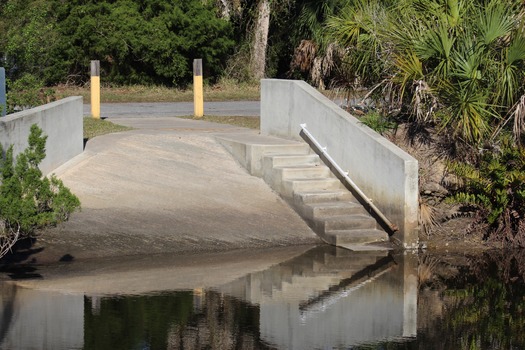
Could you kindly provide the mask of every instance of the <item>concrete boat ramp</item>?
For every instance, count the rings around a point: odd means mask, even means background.
[[[69,221],[39,237],[32,251],[43,250],[30,256],[34,262],[41,263],[56,261],[62,258],[84,259],[142,254],[212,252],[247,248],[251,249],[306,244],[322,244],[321,240],[288,204],[261,179],[250,175],[215,139],[220,135],[257,136],[257,131],[220,124],[166,117],[162,118],[119,118],[117,123],[137,128],[127,132],[105,135],[89,140],[83,153],[56,170],[55,174],[81,199],[82,211],[72,215]]]
[[[256,131],[232,126],[178,118],[166,110],[145,115],[119,112],[109,120],[133,127],[132,131],[100,136],[88,141],[84,148],[82,142],[82,99],[76,96],[10,116],[3,123],[4,141],[17,145],[19,151],[24,148],[24,138],[33,122],[39,124],[49,137],[44,173],[55,172],[82,201],[83,211],[72,215],[70,221],[41,235],[31,247],[17,250],[16,261],[43,263],[64,260],[127,256],[141,254],[216,252],[238,249],[327,243],[354,250],[388,249],[391,241],[402,250],[418,248],[418,165],[415,159],[361,123],[304,82],[263,79],[261,83],[260,119],[262,136]]]

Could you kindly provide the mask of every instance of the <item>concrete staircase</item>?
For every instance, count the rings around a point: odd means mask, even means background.
[[[262,177],[269,186],[282,196],[321,238],[326,242],[330,244],[354,250],[375,250],[387,247],[384,243],[389,241],[388,234],[380,229],[375,219],[367,213],[363,207],[346,187],[333,175],[328,167],[324,165],[318,155],[313,153],[307,143],[297,142],[259,135],[252,135],[248,137],[237,134],[217,136],[218,141],[253,175]]]

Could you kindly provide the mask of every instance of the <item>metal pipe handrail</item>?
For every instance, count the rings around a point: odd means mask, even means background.
[[[320,156],[328,161],[329,167],[337,172],[338,177],[343,179],[350,188],[352,192],[366,209],[378,220],[379,220],[381,225],[391,231],[391,233],[398,231],[398,227],[389,220],[373,203],[371,199],[367,197],[357,185],[352,181],[348,175],[337,163],[327,152],[327,148],[320,145],[313,135],[306,129],[307,124],[300,124],[302,131],[301,129],[300,135],[307,138],[306,142],[313,144],[317,150],[316,153],[321,153]]]

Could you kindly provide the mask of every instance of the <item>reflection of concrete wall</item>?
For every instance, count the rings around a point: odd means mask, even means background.
[[[417,247],[418,237],[416,230],[418,210],[418,164],[416,160],[383,137],[361,123],[351,115],[340,108],[312,87],[302,81],[264,79],[261,85],[261,133],[264,134],[300,140],[300,124],[306,123],[308,129],[324,148],[325,145],[329,154],[340,165],[343,170],[348,171],[351,178],[391,221],[399,226],[400,232],[396,234],[407,249]]]
[[[376,261],[389,261],[378,253],[377,258],[370,254],[362,255],[338,250],[336,254],[321,254],[309,259],[297,259],[274,267],[263,272],[255,273],[221,288],[222,292],[230,294],[260,306],[260,327],[261,339],[280,348],[295,349],[329,348],[341,346],[348,346],[415,336],[417,323],[417,264],[417,259],[406,259],[402,256],[397,257],[387,265],[379,266],[374,265],[375,272],[365,273],[363,278],[357,278],[355,283],[350,283],[345,287],[337,288],[333,286],[343,286]],[[325,297],[316,299],[322,293]],[[306,300],[311,302],[305,307]],[[334,292],[326,293],[330,288]]]
[[[418,255],[414,251],[403,255],[403,270],[401,275],[403,279],[404,307],[403,320],[404,318],[403,335],[405,337],[415,337],[417,334],[417,324],[418,302],[418,291],[419,287],[418,274]]]
[[[265,299],[261,301],[260,312],[260,329],[261,335],[265,340],[284,348],[292,349],[331,348],[340,345],[354,345],[404,337],[404,314],[405,298],[403,290],[403,281],[391,277],[399,273],[399,265],[374,280],[338,292],[334,292],[332,296],[303,311],[299,307],[300,300],[285,300]],[[325,288],[331,287],[327,284]]]
[[[83,347],[83,333],[84,297],[80,295],[69,295],[26,289],[17,289],[10,300],[2,300],[2,309],[4,311],[7,303],[13,302],[13,314],[6,328],[6,333],[3,341],[0,345],[0,349],[79,349]]]
[[[385,278],[381,277],[379,279],[362,287],[339,299],[332,305],[309,312],[301,313],[297,301],[282,301],[276,302],[266,301],[261,304],[260,332],[262,338],[281,347],[291,349],[333,348],[339,345],[354,345],[386,339],[400,338],[403,334],[403,295],[401,291],[385,282]]]

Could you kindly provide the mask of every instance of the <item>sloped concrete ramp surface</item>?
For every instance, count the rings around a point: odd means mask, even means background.
[[[320,243],[319,239],[292,209],[260,179],[249,175],[215,139],[217,133],[236,132],[256,135],[255,131],[219,124],[173,118],[163,118],[146,120],[119,118],[117,123],[140,128],[132,131],[96,137],[88,142],[83,153],[54,172],[82,201],[82,212],[73,214],[68,222],[38,237],[36,248],[41,247],[42,251],[33,256],[36,262],[56,261],[65,256],[74,259],[174,252],[184,253],[209,252],[237,249]]]

